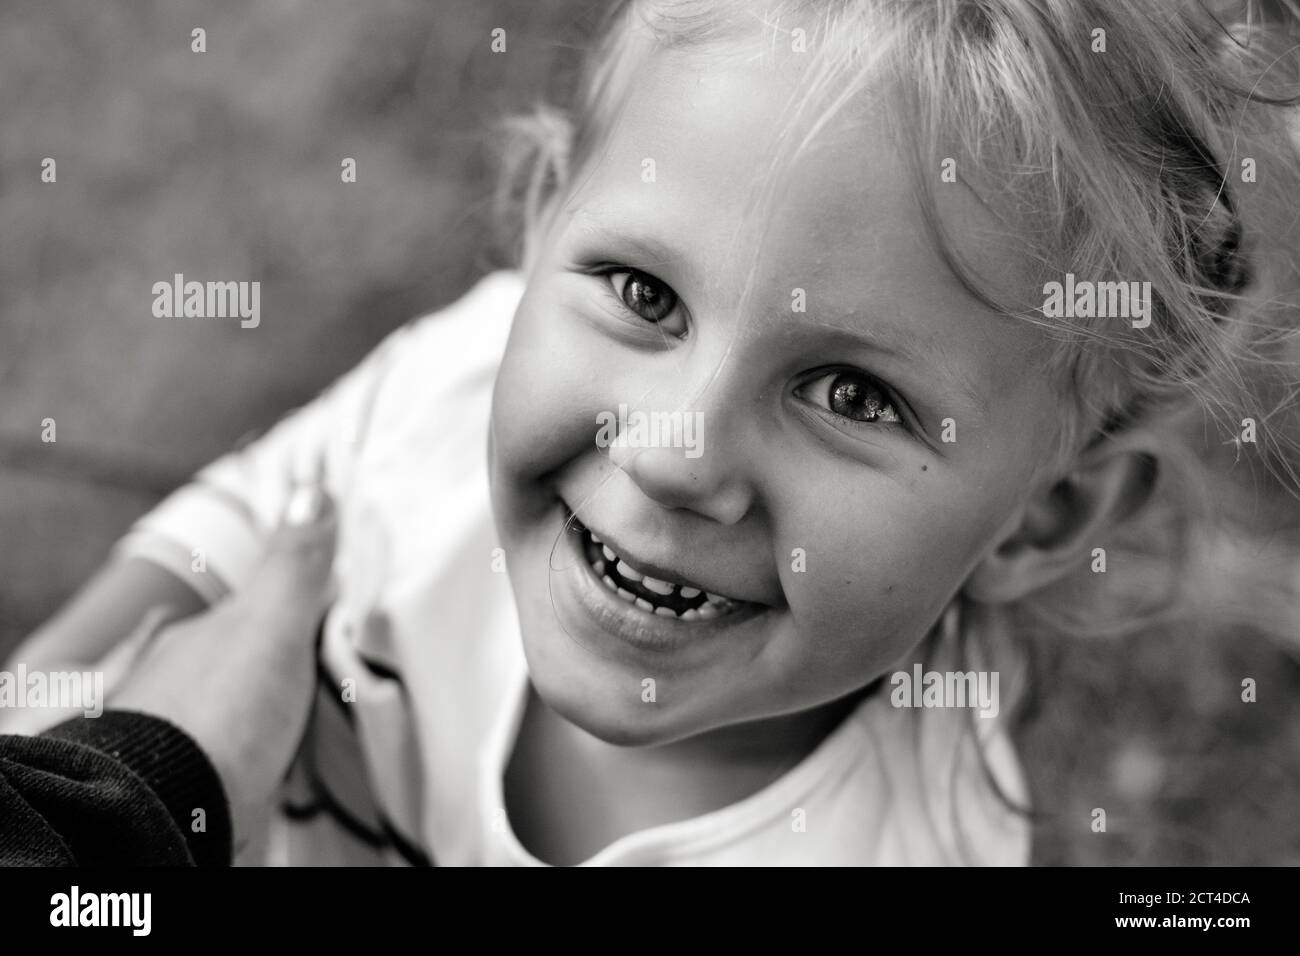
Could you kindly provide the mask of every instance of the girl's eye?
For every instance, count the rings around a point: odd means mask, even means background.
[[[679,302],[677,295],[669,286],[648,274],[634,269],[622,268],[609,270],[605,274],[615,293],[626,308],[641,319],[657,325],[662,323],[677,309]],[[673,334],[685,334],[685,324],[683,319],[680,329],[665,329]]]
[[[820,396],[823,404],[834,414],[856,422],[869,423],[902,424],[903,420],[895,403],[881,384],[864,373],[852,371],[838,371],[821,376],[812,383],[814,396]]]

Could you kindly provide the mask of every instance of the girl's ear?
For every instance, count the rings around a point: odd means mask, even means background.
[[[1083,561],[1115,525],[1135,515],[1149,500],[1158,473],[1155,457],[1126,440],[1121,447],[1106,440],[1086,452],[1070,472],[1053,483],[1045,483],[1007,523],[992,551],[983,559],[966,582],[965,593],[976,601],[992,604],[1014,601],[1063,577]]]

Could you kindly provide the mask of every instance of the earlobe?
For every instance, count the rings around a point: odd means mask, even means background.
[[[1123,447],[1108,443],[1089,452],[1071,472],[1041,487],[998,535],[997,542],[968,578],[964,590],[969,597],[981,603],[996,604],[1017,600],[1058,580],[1083,563],[1094,547],[1099,546],[1114,527],[1137,514],[1150,498],[1158,473],[1156,457],[1130,441]]]

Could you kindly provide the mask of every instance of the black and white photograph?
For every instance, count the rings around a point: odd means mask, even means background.
[[[1111,891],[1079,908],[1117,937],[1160,925],[1249,939],[1253,901],[1232,873],[1300,865],[1300,3],[1275,0],[5,0],[0,18],[0,865],[73,869],[31,924],[150,933],[147,893],[115,902],[75,874],[140,868],[821,867],[966,868],[1110,871]],[[1114,875],[1160,867],[1155,882]]]

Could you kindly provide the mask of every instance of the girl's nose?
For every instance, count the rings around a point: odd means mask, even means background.
[[[689,439],[679,444],[664,438],[669,429],[662,429],[657,436],[653,429],[636,429],[634,420],[626,430],[621,430],[607,449],[611,462],[630,477],[643,493],[666,508],[689,510],[722,524],[731,525],[739,522],[751,510],[753,491],[744,466],[721,439],[703,428],[708,414],[698,411],[681,415],[695,415],[694,448]],[[689,436],[692,428],[689,424],[681,433]]]

